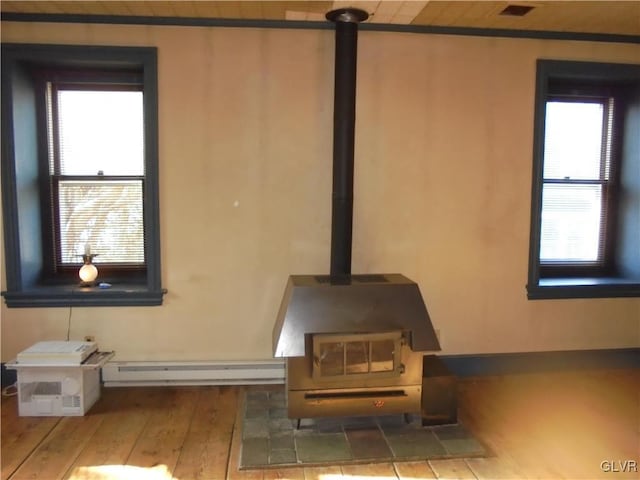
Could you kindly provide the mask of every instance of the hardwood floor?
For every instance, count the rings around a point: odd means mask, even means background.
[[[238,471],[239,439],[234,433],[238,402],[244,387],[187,387],[103,388],[101,398],[85,417],[18,417],[15,397],[3,397],[1,417],[1,480],[39,479],[106,480],[225,480],[260,480],[283,479],[297,480],[432,479],[547,479],[640,478],[640,369],[630,370],[587,371],[466,378],[459,381],[459,419],[494,452],[493,456],[483,458],[323,467]]]

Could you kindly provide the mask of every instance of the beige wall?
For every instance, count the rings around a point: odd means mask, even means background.
[[[102,348],[116,350],[118,360],[263,359],[271,357],[271,329],[289,273],[327,273],[329,260],[333,67],[333,35],[332,31],[138,26],[35,24],[2,22],[2,42],[14,42],[158,46],[159,67],[161,234],[163,286],[168,289],[163,307],[8,309],[2,304],[2,361],[8,360],[35,341],[65,338],[69,322],[72,340],[94,334]],[[640,45],[360,32],[359,55],[353,272],[402,272],[419,283],[436,328],[440,330],[445,354],[629,347],[640,345],[640,299],[528,301],[526,297],[535,62],[539,58],[625,62],[638,62]]]

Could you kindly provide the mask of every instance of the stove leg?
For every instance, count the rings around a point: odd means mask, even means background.
[[[410,424],[411,422],[411,418],[409,413],[404,413],[404,419],[406,424]]]
[[[297,421],[296,425],[296,429],[299,430],[300,428],[301,422],[301,418],[298,418]]]

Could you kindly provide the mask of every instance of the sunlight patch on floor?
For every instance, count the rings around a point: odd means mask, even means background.
[[[77,467],[69,478],[69,480],[179,480],[171,475],[166,465],[158,465],[154,467],[140,467],[124,465],[103,465],[99,466],[95,466]]]

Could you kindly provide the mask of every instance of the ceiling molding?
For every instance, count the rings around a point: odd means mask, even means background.
[[[6,22],[63,23],[174,26],[197,27],[267,28],[290,29],[306,29],[333,30],[333,24],[329,22],[280,20],[253,20],[214,18],[104,15],[72,14],[51,14],[29,13],[1,12],[0,20]],[[584,41],[613,43],[640,44],[640,35],[603,34],[583,32],[568,32],[462,27],[363,23],[358,26],[361,31],[395,32],[408,33],[510,38]]]

